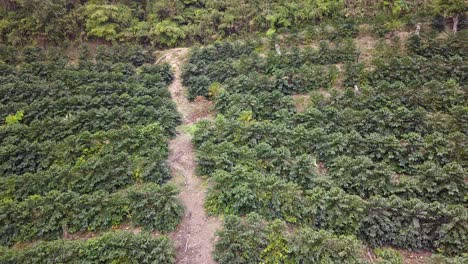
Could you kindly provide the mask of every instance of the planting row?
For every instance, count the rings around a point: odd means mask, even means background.
[[[370,263],[385,264],[403,264],[403,257],[396,251],[390,248],[378,248],[374,250],[375,256],[372,256],[355,236],[345,235],[337,235],[325,230],[318,230],[307,227],[301,227],[292,232],[288,231],[288,227],[284,222],[277,220],[268,223],[257,214],[251,213],[243,219],[236,216],[227,216],[224,222],[224,229],[218,233],[219,238],[216,244],[214,255],[215,259],[221,264],[260,263],[339,263],[362,264]],[[462,264],[468,262],[468,254],[458,257],[450,258],[439,255],[435,255],[429,259],[428,264]]]
[[[0,148],[0,176],[0,197],[9,199],[20,200],[35,194],[43,194],[52,190],[65,191],[69,190],[83,194],[101,190],[112,192],[133,184],[141,182],[150,182],[163,183],[171,176],[166,164],[167,154],[167,138],[159,124],[153,124],[145,126],[124,127],[95,133],[84,132],[70,136],[61,141],[48,140],[43,142],[30,142],[19,136],[11,136],[4,139]]]
[[[130,46],[98,47],[96,52],[85,46],[81,48],[77,58],[68,59],[64,50],[52,49],[46,52],[32,46],[20,50],[10,47],[0,46],[0,53],[0,143],[0,239],[2,245],[7,246],[39,240],[56,240],[18,250],[13,247],[2,254],[0,262],[10,263],[59,262],[87,263],[104,262],[173,263],[174,252],[167,238],[154,238],[124,234],[110,234],[83,242],[57,240],[72,235],[90,232],[104,231],[129,225],[149,231],[167,232],[175,229],[183,214],[183,208],[178,198],[178,191],[174,186],[165,184],[171,176],[166,163],[168,152],[168,141],[175,133],[175,128],[181,121],[166,87],[174,78],[169,65],[149,65],[155,62],[151,52],[140,47]]]
[[[273,222],[277,219],[287,222],[294,231],[305,227],[320,231],[327,230],[336,235],[352,235],[371,247],[390,246],[409,249],[425,249],[454,256],[466,253],[468,213],[466,206],[467,156],[464,146],[467,140],[466,114],[465,71],[466,66],[457,44],[447,44],[452,38],[445,41],[438,40],[437,45],[443,49],[454,49],[451,55],[444,56],[422,44],[419,51],[410,48],[392,56],[381,56],[372,62],[372,66],[356,63],[358,56],[352,43],[322,45],[317,49],[293,49],[286,51],[262,52],[263,45],[257,43],[255,51],[237,52],[226,52],[226,56],[220,55],[222,49],[241,51],[246,43],[220,44],[192,51],[192,56],[184,72],[184,82],[189,88],[189,99],[202,95],[212,100],[219,115],[215,120],[199,122],[193,139],[197,150],[198,172],[211,178],[214,184],[208,193],[206,208],[213,214],[242,215],[256,213]],[[240,235],[238,243],[226,244],[216,255],[219,260],[228,263],[244,256],[247,263],[332,262],[361,263],[356,250],[339,260],[320,255],[322,248],[310,250],[317,258],[301,259],[309,254],[306,248],[295,249],[295,244],[276,236],[269,245]],[[343,85],[339,90],[332,89],[337,83],[338,66],[325,64],[346,63]],[[245,254],[237,246],[244,243],[249,247],[256,243],[263,245]],[[230,233],[227,221],[223,232]],[[345,49],[349,57],[340,55]]]
[[[183,74],[184,84],[188,87],[189,93],[188,97],[192,100],[197,96],[216,96],[216,88],[211,85],[215,83],[231,82],[226,86],[228,92],[239,92],[240,88],[243,93],[263,91],[267,92],[275,90],[287,94],[306,92],[316,89],[330,87],[338,75],[338,68],[325,65],[355,61],[358,53],[356,47],[351,40],[342,44],[330,44],[323,42],[318,49],[309,48],[303,50],[295,49],[285,51],[286,55],[281,55],[274,51],[265,51],[265,56],[246,47],[257,47],[262,43],[224,43],[216,44],[212,47],[192,50],[191,58],[185,67]]]
[[[5,199],[0,202],[0,236],[2,245],[12,245],[13,243],[41,239],[49,240],[58,239],[64,235],[71,234],[81,231],[104,231],[121,224],[130,223],[135,226],[140,226],[147,230],[152,231],[156,230],[164,232],[174,230],[183,215],[183,209],[177,197],[178,191],[174,186],[150,183],[143,185],[136,185],[127,189],[111,194],[103,191],[99,191],[83,195],[70,191],[64,192],[52,191],[42,195],[33,195],[20,202]]]
[[[32,246],[17,250],[0,248],[0,263],[11,264],[22,263],[26,264],[45,263],[169,263],[175,263],[175,256],[174,249],[170,240],[164,236],[153,237],[148,234],[141,234],[137,235],[127,232],[117,232],[113,233],[107,233],[102,235],[85,241],[79,240],[70,241],[68,240],[58,240],[50,242],[40,242]]]

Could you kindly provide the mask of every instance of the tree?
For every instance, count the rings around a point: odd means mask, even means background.
[[[468,5],[466,1],[464,0],[435,0],[434,7],[436,12],[446,18],[452,18],[453,22],[453,31],[455,34],[458,30],[459,19],[460,15],[467,11],[468,9]]]
[[[120,4],[114,5],[106,5],[92,4],[88,3],[84,8],[84,13],[86,24],[87,35],[105,39],[109,41],[120,39],[125,29],[131,25],[132,17],[132,10],[128,6]]]
[[[41,42],[47,41],[48,42],[58,43],[62,42],[64,38],[71,38],[76,37],[77,30],[79,22],[79,18],[74,10],[81,4],[75,0],[15,0],[5,6],[6,11],[10,11],[7,17],[13,19],[9,22],[10,31],[12,34],[8,37],[13,39],[18,38],[31,36],[36,38]],[[17,42],[22,42],[20,38]],[[4,20],[8,23],[8,19]]]
[[[155,23],[150,32],[151,40],[152,44],[160,44],[169,46],[173,46],[177,44],[181,40],[186,38],[186,34],[182,28],[175,22],[168,20],[163,20],[165,21]]]

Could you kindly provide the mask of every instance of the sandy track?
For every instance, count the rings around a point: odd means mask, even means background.
[[[185,206],[185,214],[183,219],[176,231],[170,234],[175,244],[177,255],[176,263],[192,264],[207,264],[216,263],[212,258],[212,252],[214,248],[216,230],[221,226],[220,221],[216,218],[212,217],[208,217],[204,209],[204,205],[206,194],[205,182],[197,176],[195,171],[196,167],[195,153],[193,147],[190,134],[179,130],[176,137],[169,142],[169,163],[173,177],[173,181],[181,188],[180,198]],[[207,102],[198,102],[190,103],[185,96],[185,91],[181,81],[181,69],[183,62],[187,55],[188,49],[174,49],[166,52],[162,60],[170,63],[174,71],[174,81],[169,87],[172,98],[183,118],[183,125],[190,125],[205,117],[198,114],[200,111],[204,113],[209,113]]]

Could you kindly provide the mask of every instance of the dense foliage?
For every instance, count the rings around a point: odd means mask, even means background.
[[[212,45],[192,48],[182,74],[191,101],[205,97],[213,102],[216,118],[203,121],[190,128],[197,154],[198,173],[211,181],[205,204],[208,213],[225,215],[224,228],[219,231],[214,258],[222,263],[366,263],[397,264],[404,262],[397,249],[426,250],[439,254],[432,257],[430,263],[466,263],[468,248],[467,167],[468,113],[466,89],[467,77],[467,2],[462,0],[277,0],[273,1],[161,0],[0,0],[0,191],[0,247],[0,263],[174,263],[174,252],[167,237],[110,232],[86,241],[61,239],[87,232],[104,232],[124,226],[132,226],[147,232],[167,232],[175,229],[183,214],[177,188],[167,183],[171,175],[167,165],[168,141],[181,121],[167,88],[174,78],[169,64],[155,64],[153,50],[139,46],[168,47],[198,43]]]
[[[106,230],[129,221],[148,230],[169,231],[174,230],[182,216],[182,208],[180,202],[176,199],[177,191],[172,185],[165,185],[161,187],[155,184],[147,184],[142,186],[138,185],[126,190],[112,194],[102,191],[97,191],[89,194],[81,195],[70,191],[66,192],[52,191],[42,195],[33,195],[20,202],[5,200],[0,203],[1,212],[0,219],[0,237],[3,245],[10,245],[15,242],[28,241],[39,238],[48,240],[60,238],[63,234],[81,231],[95,231]]]
[[[172,0],[152,1],[130,0],[84,0],[80,1],[70,0],[2,0],[0,4],[0,36],[2,40],[11,44],[23,44],[32,42],[62,44],[74,41],[89,40],[100,40],[118,42],[130,42],[163,46],[173,46],[185,42],[208,42],[229,37],[258,34],[272,36],[286,32],[295,34],[300,38],[317,38],[332,39],[357,36],[360,22],[370,24],[374,32],[382,35],[409,26],[413,26],[419,19],[423,19],[429,15],[439,24],[446,19],[445,24],[456,24],[455,31],[463,27],[464,13],[468,9],[463,0],[440,1],[426,0],[411,0],[387,1],[383,0],[367,1],[326,0],[258,1],[233,0],[229,1],[201,0]]]
[[[466,207],[467,179],[467,158],[465,145],[467,140],[465,55],[459,42],[466,39],[466,32],[460,32],[457,36],[436,40],[436,47],[431,45],[430,36],[421,35],[410,38],[407,44],[409,48],[393,55],[383,53],[367,65],[356,61],[358,56],[340,57],[340,46],[334,44],[322,45],[319,49],[295,48],[280,53],[268,51],[268,47],[261,43],[219,43],[206,48],[195,48],[184,73],[184,82],[189,88],[189,97],[206,96],[214,102],[218,115],[215,120],[198,122],[194,137],[200,174],[209,176],[214,181],[207,198],[206,207],[211,213],[242,216],[254,212],[273,224],[279,219],[297,230],[305,226],[317,232],[328,230],[339,236],[354,236],[371,247],[390,246],[407,249],[425,249],[454,256],[467,252],[468,234],[468,211]],[[267,233],[260,233],[258,220],[233,218],[226,218],[225,228],[220,235],[216,256],[223,264],[241,258],[238,263],[287,263],[293,251],[285,237],[274,237],[270,245]],[[328,67],[337,62],[347,63],[342,90],[335,90],[334,78],[321,71],[301,75],[301,70]],[[383,250],[378,257],[381,263],[398,263],[399,255]],[[295,94],[309,92],[308,107],[301,111],[297,108]],[[301,258],[309,254],[301,250],[301,254],[292,257],[292,263],[314,263]],[[419,38],[419,46],[413,45],[415,37]],[[352,253],[345,262],[354,262]],[[349,45],[346,50],[356,50]]]
[[[378,248],[375,250],[375,254],[377,258],[377,263],[380,264],[403,264],[403,258],[399,252],[393,249],[389,248]]]
[[[451,257],[453,258],[443,256],[441,255],[436,255],[430,258],[432,259],[429,260],[429,264],[462,264],[468,262],[468,255],[466,254],[461,255],[463,256]]]
[[[24,264],[43,263],[175,263],[175,253],[169,238],[162,236],[154,237],[148,234],[142,234],[136,235],[126,232],[110,232],[86,241],[78,240],[57,240],[49,242],[40,242],[34,245],[18,250],[0,248],[0,262],[7,264],[26,263]]]
[[[229,96],[235,96],[240,93],[246,103],[250,100],[245,98],[246,94],[251,94],[261,98],[257,93],[278,91],[283,94],[303,93],[318,89],[331,87],[338,74],[336,67],[326,65],[331,64],[355,61],[358,55],[357,49],[352,40],[349,39],[343,43],[337,44],[322,42],[318,48],[308,48],[303,50],[295,49],[282,52],[286,53],[283,57],[274,51],[268,51],[266,56],[262,56],[254,50],[261,43],[240,42],[232,43],[228,42],[218,43],[206,48],[192,50],[190,60],[183,72],[184,82],[189,91],[189,99],[193,100],[197,96],[213,96],[222,93],[226,105],[230,100]],[[226,91],[220,91],[213,83],[226,83]]]
[[[111,47],[99,46],[94,50],[87,46],[81,46],[77,61],[71,61],[61,49],[51,49],[46,52],[36,47],[26,47],[20,50],[9,46],[0,46],[0,121],[0,239],[2,245],[9,246],[19,242],[59,239],[76,233],[104,231],[126,224],[141,227],[145,230],[165,232],[174,230],[183,215],[183,208],[177,197],[178,189],[165,183],[171,176],[166,162],[168,155],[168,141],[175,133],[175,127],[181,122],[166,86],[174,79],[168,64],[154,65],[154,59],[150,51],[138,46],[123,45]],[[4,256],[7,263],[55,262],[52,256],[42,256],[45,251],[65,257],[64,262],[107,262],[111,261],[147,263],[158,262],[173,263],[173,252],[167,238],[136,237],[126,234],[110,234],[85,242],[69,242],[58,240]],[[40,255],[35,258],[26,259],[36,253]]]
[[[224,223],[224,229],[218,233],[219,238],[217,242],[214,255],[216,260],[221,264],[228,263],[342,263],[366,263],[364,257],[363,246],[354,236],[345,236],[335,235],[324,230],[316,230],[306,227],[297,229],[294,233],[287,233],[286,226],[282,221],[277,221],[267,224],[257,213],[248,214],[245,219],[235,216],[227,216]]]

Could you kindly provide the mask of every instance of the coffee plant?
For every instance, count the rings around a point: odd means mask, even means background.
[[[18,250],[0,248],[0,262],[7,264],[23,263],[27,264],[40,263],[175,263],[175,255],[173,246],[169,239],[164,236],[160,236],[154,237],[149,234],[141,234],[135,235],[128,232],[110,232],[86,241],[78,240],[57,240],[49,242],[40,242],[34,245]]]
[[[287,95],[295,93],[303,93],[322,88],[329,88],[334,82],[338,74],[337,69],[330,64],[355,61],[358,56],[358,52],[355,45],[350,39],[339,44],[323,42],[315,49],[310,48],[302,50],[292,49],[282,56],[272,51],[264,53],[255,52],[254,48],[262,43],[224,43],[205,48],[192,50],[189,62],[185,67],[183,75],[183,83],[188,87],[189,93],[188,97],[191,101],[197,96],[210,96],[209,89],[211,84],[217,82],[222,83],[226,82],[226,92],[238,92],[239,90],[243,93],[261,91],[279,91]]]
[[[252,213],[247,215],[245,219],[231,215],[227,216],[224,223],[224,229],[217,234],[219,238],[216,244],[214,255],[216,260],[220,263],[345,263],[366,263],[363,254],[363,246],[354,236],[344,236],[336,235],[324,230],[315,230],[308,227],[299,228],[293,233],[287,232],[287,228],[283,222],[277,220],[269,224],[256,213]]]
[[[5,199],[0,202],[1,213],[0,218],[1,227],[0,232],[1,241],[3,245],[10,245],[15,242],[28,241],[39,238],[48,240],[60,238],[64,232],[75,233],[79,231],[100,231],[109,229],[115,226],[129,222],[149,230],[169,231],[174,229],[182,216],[182,207],[176,197],[177,189],[170,185],[159,186],[153,183],[142,186],[136,186],[129,189],[114,193],[109,193],[102,191],[81,195],[75,192],[68,191],[66,192],[52,191],[43,195],[32,195],[20,202]]]
[[[11,47],[1,47],[18,55],[15,60],[6,55],[2,56],[0,90],[0,223],[0,240],[2,245],[7,247],[31,241],[48,241],[18,249],[1,249],[0,263],[111,263],[174,263],[174,251],[168,238],[124,233],[109,233],[84,241],[60,240],[75,234],[90,232],[104,232],[128,224],[147,231],[169,232],[175,229],[183,216],[183,207],[178,198],[178,189],[166,183],[171,176],[166,162],[168,156],[168,140],[175,135],[175,127],[180,124],[180,118],[170,97],[167,87],[174,77],[168,64],[151,65],[154,61],[151,51],[139,46],[122,45],[113,47],[99,46],[94,55],[87,46],[81,47],[77,61],[70,61],[59,49],[46,52],[37,47],[27,47],[21,50]]]
[[[399,252],[393,249],[389,248],[378,248],[374,251],[378,260],[377,263],[382,264],[403,264],[403,258]]]
[[[199,174],[208,176],[213,182],[205,206],[210,213],[228,215],[214,256],[222,263],[365,263],[358,245],[363,242],[373,248],[390,246],[405,249],[423,249],[454,256],[465,253],[468,239],[466,197],[467,187],[466,150],[467,131],[464,56],[458,39],[464,39],[462,34],[438,41],[433,48],[431,40],[422,39],[419,47],[414,44],[409,49],[389,58],[381,57],[368,64],[357,62],[358,54],[349,41],[336,44],[323,43],[316,49],[292,47],[286,51],[260,53],[260,47],[246,54],[216,52],[217,46],[193,49],[184,73],[184,81],[189,90],[189,100],[203,95],[214,102],[218,115],[214,120],[198,122],[193,139],[197,152]],[[402,263],[397,253],[386,250],[376,251],[379,263]],[[343,90],[333,91],[337,75],[334,63],[346,63]],[[291,95],[310,93],[310,105],[299,112]],[[320,248],[320,244],[330,240],[340,253],[327,253],[331,246]],[[298,234],[290,245],[290,233],[284,230],[296,230]],[[328,90],[331,96],[315,96],[319,90]],[[246,44],[232,43],[241,47]],[[237,218],[248,214],[246,219]]]

